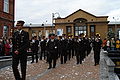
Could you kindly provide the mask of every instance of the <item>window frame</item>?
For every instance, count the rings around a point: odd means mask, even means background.
[[[9,13],[9,0],[4,0],[4,4],[3,9],[4,12]]]

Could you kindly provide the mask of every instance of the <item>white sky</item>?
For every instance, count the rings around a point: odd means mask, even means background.
[[[52,22],[51,23],[52,17],[52,13],[54,13],[58,12],[62,18],[63,18],[76,11],[80,9],[81,9],[90,13],[96,16],[109,16],[108,20],[111,21],[120,21],[120,0],[16,0],[15,13],[15,21],[19,20],[23,20],[27,23],[25,24],[31,24],[29,23],[36,24],[43,24],[41,23],[51,24]],[[56,13],[56,17],[58,16]],[[115,19],[112,18],[115,17]],[[47,19],[47,23],[46,21]]]

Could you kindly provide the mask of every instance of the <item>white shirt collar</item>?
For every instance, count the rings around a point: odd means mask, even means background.
[[[18,30],[18,31],[21,35],[22,30]]]

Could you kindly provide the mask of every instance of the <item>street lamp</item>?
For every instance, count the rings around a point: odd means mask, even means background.
[[[42,25],[44,29],[44,36],[46,36],[46,32],[45,25],[47,23],[47,19],[45,22],[44,21]]]
[[[119,18],[117,18],[113,17],[113,18],[115,21],[115,38],[117,38],[117,20],[119,20]]]
[[[54,20],[56,14],[59,16],[56,18],[60,18],[60,15],[57,11],[56,13],[52,13],[52,34],[53,32]]]

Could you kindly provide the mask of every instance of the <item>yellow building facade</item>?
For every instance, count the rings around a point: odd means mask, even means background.
[[[108,27],[108,22],[110,21],[107,21],[108,16],[96,16],[87,12],[83,10],[79,9],[79,10],[71,14],[64,18],[58,18],[54,19],[55,23],[54,22],[54,26],[50,25],[44,25],[34,26],[36,25],[29,26],[25,26],[24,29],[29,32],[30,36],[31,37],[35,35],[38,36],[45,36],[47,37],[49,33],[53,32],[54,33],[59,36],[61,36],[63,34],[77,36],[79,36],[79,34],[83,33],[87,36],[90,37],[94,37],[97,33],[100,34],[101,38],[103,39],[107,37]]]
[[[100,34],[102,39],[106,37],[107,37],[108,26],[108,22],[107,20],[108,16],[96,16],[89,13],[85,11],[80,9],[80,10],[77,11],[71,14],[64,18],[61,18],[55,19],[55,29],[57,32],[57,29],[62,29],[64,34],[70,35],[69,34],[74,36],[78,36],[79,34],[83,33],[87,36],[89,37],[93,37],[98,33]]]

